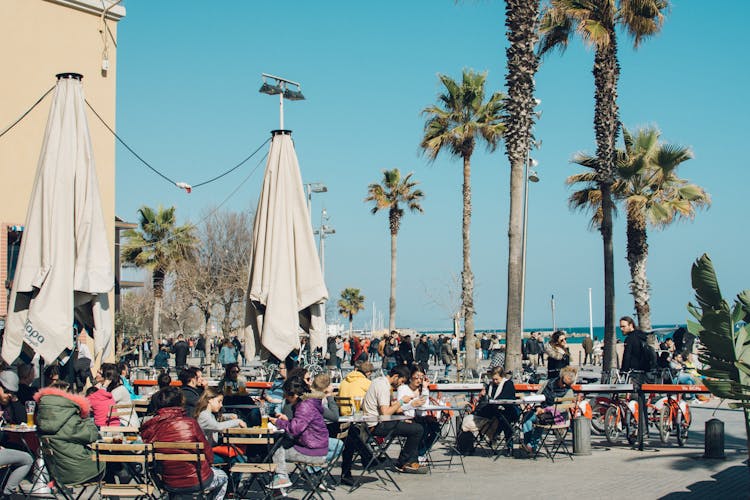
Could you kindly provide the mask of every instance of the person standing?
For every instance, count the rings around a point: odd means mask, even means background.
[[[589,362],[593,363],[593,352],[594,346],[593,339],[588,335],[584,337],[582,343],[582,347],[584,351],[584,358],[583,363],[584,365]]]
[[[222,367],[226,370],[228,365],[237,363],[237,356],[236,349],[232,342],[228,339],[223,342],[223,344],[219,353],[218,360]]]
[[[626,337],[621,367],[621,371],[624,372],[632,370],[642,373],[631,374],[631,381],[643,383],[645,380],[645,374],[656,367],[656,355],[654,350],[648,345],[647,334],[639,329],[636,329],[633,317],[625,316],[619,320],[621,330]]]
[[[415,360],[419,365],[424,372],[426,373],[429,368],[429,362],[430,354],[428,342],[426,335],[422,335],[419,340],[416,347],[415,352],[416,350]]]
[[[410,336],[406,334],[403,338],[399,346],[399,351],[401,355],[401,363],[409,367],[413,364],[414,360],[413,349]]]
[[[440,353],[442,363],[445,365],[444,373],[444,377],[448,377],[451,365],[452,365],[455,359],[455,355],[451,345],[452,341],[447,338],[445,338],[441,346]]]
[[[182,334],[178,334],[177,341],[173,346],[172,351],[175,355],[175,367],[178,372],[184,368],[187,364],[187,356],[189,351],[189,347]]]
[[[340,371],[342,364],[343,360],[345,351],[344,350],[344,344],[342,339],[340,335],[336,337],[336,349],[335,353],[336,357],[336,366]]]
[[[567,333],[559,330],[554,332],[546,348],[546,353],[548,358],[547,371],[547,376],[548,380],[558,377],[562,368],[570,365],[570,352],[567,343]]]

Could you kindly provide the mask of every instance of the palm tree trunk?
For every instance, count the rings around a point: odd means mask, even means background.
[[[389,311],[389,331],[395,330],[396,326],[396,287],[397,265],[397,233],[391,231],[391,275],[390,288]]]
[[[153,340],[152,352],[156,353],[160,344],[160,322],[163,297],[165,273],[161,270],[155,269],[152,276],[152,281],[154,293],[154,311],[152,327],[152,342]]]
[[[511,163],[509,228],[508,235],[509,240],[508,253],[508,286],[506,320],[506,349],[505,370],[513,373],[522,367],[522,352],[521,345],[522,341],[521,308],[522,296],[522,241],[523,205],[522,200],[524,181],[523,177],[524,169],[522,160]]]
[[[351,339],[352,334],[353,320],[353,314],[350,313],[349,316],[349,338]]]
[[[513,373],[522,367],[522,282],[522,243],[524,166],[529,150],[534,102],[534,76],[538,67],[538,58],[534,49],[537,38],[535,26],[539,12],[539,0],[506,0],[506,35],[509,43],[506,53],[507,66],[506,83],[508,95],[505,105],[507,114],[505,139],[506,151],[510,166],[510,206],[508,232],[509,243],[508,250],[508,280],[506,318],[506,349],[505,368]]]
[[[646,220],[641,213],[631,215],[631,209],[629,206],[627,222],[627,256],[631,277],[630,289],[634,299],[634,306],[638,320],[638,327],[648,333],[652,328],[650,316],[649,293],[649,285],[646,272],[648,251]],[[639,210],[635,206],[632,210]]]
[[[475,353],[474,316],[475,312],[473,299],[474,277],[471,269],[470,254],[471,196],[471,176],[470,154],[463,157],[463,207],[462,230],[463,256],[462,285],[462,306],[464,318],[466,356],[465,366],[467,370],[476,370],[477,366]]]
[[[608,377],[610,370],[617,365],[615,318],[615,294],[612,228],[613,203],[611,189],[614,178],[615,146],[619,125],[619,112],[617,104],[617,85],[619,73],[619,66],[617,58],[617,49],[613,18],[609,27],[610,43],[606,46],[597,46],[593,71],[595,83],[595,104],[594,125],[596,137],[598,166],[597,171],[599,187],[602,199],[602,221],[600,230],[603,242],[604,272],[604,348],[602,378]]]

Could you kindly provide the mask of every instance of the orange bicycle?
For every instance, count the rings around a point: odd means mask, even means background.
[[[659,403],[663,402],[659,415],[659,433],[661,442],[666,444],[673,433],[676,435],[677,441],[679,446],[683,446],[687,440],[688,436],[688,431],[692,420],[689,406],[680,396],[674,397],[670,393]]]

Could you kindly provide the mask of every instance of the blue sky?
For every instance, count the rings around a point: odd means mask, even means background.
[[[417,150],[425,121],[420,110],[434,102],[440,89],[437,72],[459,78],[463,67],[488,72],[488,91],[503,90],[505,70],[504,2],[429,0],[402,2],[216,2],[127,0],[127,14],[118,27],[117,131],[138,153],[169,176],[194,185],[231,167],[258,147],[278,125],[278,99],[258,93],[262,71],[301,82],[307,101],[286,103],[286,128],[292,129],[304,181],[325,182],[328,193],[313,196],[313,220],[319,220],[321,208],[326,207],[336,232],[326,243],[326,277],[330,295],[337,298],[343,287],[358,287],[367,298],[367,310],[355,318],[355,328],[370,322],[372,302],[387,317],[389,285],[389,240],[386,215],[371,215],[363,201],[368,183],[379,181],[384,168],[413,172],[426,196],[423,215],[406,214],[398,242],[398,327],[450,329],[449,311],[432,303],[444,301],[461,266],[461,162],[446,155],[430,164]],[[696,158],[682,165],[681,175],[709,190],[714,205],[691,221],[649,233],[649,277],[653,287],[651,304],[654,324],[685,322],[690,295],[690,264],[705,251],[713,258],[725,296],[750,286],[744,252],[750,242],[743,215],[747,204],[743,189],[750,183],[747,155],[742,153],[750,107],[745,92],[750,86],[744,21],[750,14],[750,3],[734,1],[730,14],[714,22],[696,2],[675,1],[662,33],[635,51],[624,35],[620,39],[621,78],[619,88],[621,119],[629,128],[657,124],[668,142],[691,146]],[[535,154],[541,179],[530,191],[526,302],[526,327],[551,328],[550,295],[555,294],[558,326],[569,327],[588,324],[588,287],[593,289],[594,325],[603,324],[602,254],[600,234],[588,230],[586,216],[568,211],[565,178],[576,170],[568,161],[575,151],[594,152],[592,52],[575,41],[564,55],[555,54],[545,59],[535,79],[543,113],[535,132],[544,144]],[[505,328],[509,167],[503,150],[488,155],[481,147],[472,158],[473,214],[471,233],[478,328]],[[175,205],[182,221],[198,221],[203,210],[224,200],[255,167],[254,160],[220,181],[186,194],[152,174],[123,148],[117,146],[117,215],[135,221],[140,205]],[[615,231],[616,297],[618,315],[633,314],[625,255],[624,216],[617,219]],[[232,210],[254,209],[262,180],[262,165],[224,206]]]

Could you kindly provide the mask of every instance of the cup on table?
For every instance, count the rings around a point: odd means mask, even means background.
[[[261,427],[264,428],[268,428],[269,420],[268,410],[266,405],[264,404],[260,404],[259,407],[260,412],[261,416]]]
[[[123,443],[124,435],[125,434],[119,433],[113,435],[113,443],[117,444],[121,444]]]
[[[353,399],[354,411],[355,415],[361,415],[361,413],[362,397],[354,397]]]
[[[25,405],[27,420],[26,422],[28,427],[35,426],[34,421],[35,409],[36,405],[35,401],[26,401]]]

